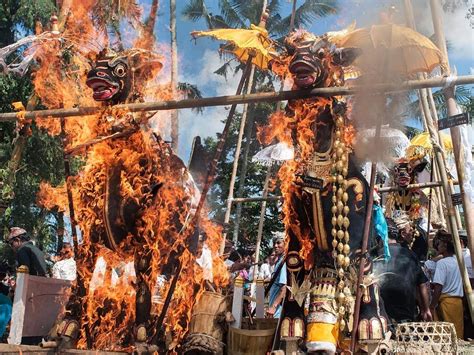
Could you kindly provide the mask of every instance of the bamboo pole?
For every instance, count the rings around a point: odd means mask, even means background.
[[[229,222],[233,203],[235,182],[237,174],[240,156],[243,137],[244,135],[248,112],[248,103],[244,103],[241,119],[241,123],[238,136],[236,149],[235,151],[233,165],[231,177],[229,185],[229,191],[227,199],[225,216],[224,217],[224,223],[226,226]],[[251,69],[248,81],[247,80],[246,94],[249,96],[254,88],[255,66],[251,64]],[[236,216],[236,222],[234,226],[233,241],[234,245],[237,245],[241,213],[240,209]],[[263,0],[262,11],[260,19],[259,26],[264,28],[266,24],[266,11],[267,1]],[[225,241],[227,232],[223,233],[223,238]],[[244,183],[244,181],[240,181],[241,187]],[[243,176],[245,179],[245,172],[243,172]]]
[[[428,102],[428,103],[434,122],[438,122],[439,119],[436,107],[431,89],[421,89],[425,91],[426,91]],[[458,229],[462,229],[462,223],[460,214],[458,206],[455,206],[455,212]],[[446,157],[444,143],[441,136],[441,135],[438,129],[438,134],[441,150],[442,148],[443,155],[446,162]],[[451,179],[449,181],[449,186],[451,193],[451,194],[455,193],[454,186]]]
[[[351,346],[350,344],[351,353],[355,353],[356,340],[358,331],[362,291],[362,283],[365,265],[367,258],[367,249],[373,211],[374,193],[375,182],[377,166],[377,164],[374,160],[371,165],[371,171],[368,201],[366,209],[366,214],[363,233],[362,245],[359,268],[358,273],[356,298],[355,301],[353,317],[353,328],[351,338]],[[381,123],[379,122],[376,127],[375,138],[377,143],[379,139],[381,130]]]
[[[227,199],[225,216],[224,217],[224,224],[228,224],[230,219],[234,195],[235,180],[236,178],[241,149],[243,135],[244,135],[246,121],[248,109],[248,104],[244,104],[241,120],[241,123],[238,136],[236,149],[235,151],[232,171],[229,186],[229,191]],[[249,78],[246,89],[247,94],[251,94],[252,85],[255,69],[254,65],[252,64]],[[238,234],[234,235],[233,241],[235,246],[238,239]],[[223,235],[225,241],[227,232],[226,231]]]
[[[257,233],[257,237],[255,255],[255,259],[254,280],[256,278],[258,267],[260,250],[263,232],[265,217],[266,207],[268,199],[268,191],[269,183],[271,176],[272,169],[272,165],[270,165],[267,170],[265,179],[264,183],[262,201],[260,213]]]
[[[77,255],[78,251],[78,240],[76,226],[75,214],[74,205],[71,186],[71,182],[69,180],[70,175],[71,177],[70,164],[69,158],[64,148],[66,138],[65,123],[65,119],[61,117],[60,125],[61,123],[61,131],[60,135],[62,140],[63,149],[63,160],[65,176],[65,181],[68,203],[72,238],[74,250]]]
[[[417,91],[420,105],[420,109],[423,119],[424,127],[425,131],[428,131],[427,115],[431,115],[435,122],[439,121],[438,120],[438,116],[431,89],[421,89]],[[410,0],[404,0],[405,10],[405,16],[409,27],[416,31],[416,25],[413,12],[413,8]],[[444,145],[439,131],[437,131],[438,139],[443,155],[445,161],[446,157],[444,153]],[[443,191],[440,196],[438,193],[439,202],[439,206],[442,206],[442,200],[445,199]],[[418,79],[426,79],[426,73],[418,73],[417,76]],[[443,209],[441,207],[440,211],[440,215],[443,219],[443,224],[445,224]],[[459,213],[456,213],[456,218],[458,223],[460,223],[460,218]],[[436,170],[435,173],[435,177],[437,181],[440,179],[436,175]],[[427,101],[427,104],[423,104],[423,100]],[[437,169],[440,168],[435,164]],[[452,187],[450,192],[453,192]],[[433,171],[433,164],[432,169]]]
[[[245,138],[245,143],[242,156],[241,157],[242,162],[239,175],[239,186],[236,195],[241,198],[244,194],[245,188],[245,183],[247,175],[248,167],[248,160],[250,149],[253,130],[255,119],[254,115],[250,115],[249,120],[246,124],[244,136]],[[233,233],[233,240],[236,241],[240,230],[240,222],[242,214],[242,205],[238,202],[236,206],[235,217],[235,221]],[[248,115],[249,109],[246,104],[242,113]],[[252,79],[252,91],[255,91],[256,81]]]
[[[177,48],[176,15],[176,0],[169,0],[170,8],[170,36],[171,58],[171,88],[173,97],[176,97],[177,89],[178,65]],[[177,110],[171,110],[171,133],[172,147],[175,152],[179,151],[178,150],[179,142],[179,116]]]
[[[386,84],[360,85],[349,87],[335,87],[317,88],[309,90],[293,90],[278,92],[269,92],[244,95],[236,95],[222,96],[194,99],[173,100],[144,103],[122,104],[113,106],[117,109],[127,110],[130,112],[142,112],[205,107],[234,105],[246,103],[265,102],[274,102],[308,98],[316,96],[337,96],[354,95],[358,92],[373,93],[391,93],[431,87],[442,87],[452,85],[461,85],[474,84],[474,75],[466,75],[453,78],[441,77],[419,80],[410,80],[397,84],[390,83]],[[26,119],[34,119],[37,117],[71,117],[93,115],[102,111],[104,107],[98,106],[90,106],[65,109],[59,109],[28,111],[24,114]],[[17,112],[0,113],[0,122],[17,121]]]
[[[224,147],[225,141],[230,129],[231,123],[236,109],[236,105],[233,105],[230,110],[227,118],[226,123],[217,146],[202,190],[200,199],[191,223],[191,227],[197,227],[201,211],[205,203],[207,194],[213,182],[217,165]],[[164,305],[159,316],[154,324],[154,328],[156,332],[152,339],[153,344],[157,344],[160,336],[159,331],[161,331],[165,317],[173,295],[179,277],[182,269],[182,263],[178,258],[178,263],[176,267],[176,271],[171,281],[171,285],[167,293]],[[252,57],[249,57],[236,91],[237,95],[241,93],[248,78],[250,73]],[[223,254],[225,243],[225,238],[223,238],[220,254]],[[196,240],[191,242],[197,246]]]
[[[461,142],[461,132],[459,127],[451,127],[450,131],[453,144],[453,150],[455,159],[460,190],[463,205],[464,217],[468,239],[468,245],[471,252],[471,259],[474,264],[474,207],[470,197],[465,194],[465,173],[464,148]],[[445,60],[446,66],[444,75],[450,75],[449,64],[449,59],[447,53],[446,41],[444,36],[441,3],[438,1],[430,0],[433,24],[437,45],[441,51]],[[447,105],[448,112],[448,116],[452,116],[460,113],[455,98],[454,91],[454,87],[449,87],[444,90],[444,94]],[[471,308],[471,317],[473,316],[473,312],[474,297],[471,292],[468,298]],[[459,240],[456,230],[455,243],[460,246]]]
[[[397,191],[406,190],[428,188],[439,187],[443,186],[441,181],[431,181],[431,182],[411,184],[407,185],[407,187],[403,188],[396,186],[391,186],[378,188],[377,191],[379,193],[387,193]],[[263,195],[263,196],[244,198],[234,198],[233,202],[236,203],[256,202],[267,201],[265,202],[274,201],[280,201],[284,198],[281,196],[267,196]],[[453,181],[453,184],[457,185],[459,181]]]

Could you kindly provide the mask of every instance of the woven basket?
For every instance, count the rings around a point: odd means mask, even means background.
[[[229,298],[225,296],[213,292],[205,291],[194,307],[189,327],[189,333],[185,340],[183,347],[185,353],[194,354],[199,353],[222,354],[224,343],[222,342],[224,334],[223,325],[218,322],[219,318],[227,311],[229,304]]]
[[[403,323],[398,325],[396,330],[395,353],[400,354],[457,354],[458,346],[456,332],[453,324],[446,322],[413,322],[411,323]]]

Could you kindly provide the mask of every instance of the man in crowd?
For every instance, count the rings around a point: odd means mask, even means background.
[[[16,258],[18,266],[24,266],[28,267],[29,273],[30,275],[41,276],[46,276],[47,271],[44,253],[32,243],[28,234],[24,229],[17,227],[12,227],[8,239],[8,244],[12,247],[16,254]]]
[[[284,299],[286,294],[287,273],[284,250],[285,252],[284,238],[284,234],[282,233],[276,236],[273,241],[273,248],[275,253],[276,261],[274,270],[271,281],[272,283],[269,293],[269,307],[266,313],[271,317],[276,318],[280,318]]]
[[[459,267],[455,255],[454,245],[451,234],[443,230],[439,230],[436,235],[438,253],[444,256],[437,262],[432,284],[433,288],[433,294],[430,308],[434,314],[436,309],[436,316],[442,321],[450,322],[454,324],[458,338],[463,338],[464,331],[463,312],[463,287]]]
[[[462,253],[467,272],[472,286],[474,283],[474,275],[472,265],[472,261],[470,251],[468,247],[467,238],[467,231],[465,230],[459,230],[460,244],[461,242],[462,249]]]
[[[271,254],[267,255],[267,256],[261,266],[259,272],[259,278],[263,279],[265,282],[269,282],[271,279],[273,269],[275,253],[276,252],[272,251]]]
[[[374,270],[376,275],[380,275],[380,293],[385,305],[386,311],[394,323],[412,322],[417,320],[417,293],[420,297],[420,318],[425,321],[432,321],[432,316],[429,306],[429,293],[428,280],[423,271],[415,254],[406,247],[401,245],[403,238],[398,227],[392,219],[387,219],[390,257],[388,261],[380,260],[374,263]]]

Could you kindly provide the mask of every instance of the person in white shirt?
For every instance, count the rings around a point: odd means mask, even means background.
[[[464,230],[460,230],[459,233],[460,240],[462,248],[462,254],[469,278],[471,280],[471,284],[473,283],[474,279],[474,275],[472,265],[472,261],[470,251],[468,248],[467,239],[467,232]]]
[[[444,256],[436,264],[436,268],[432,282],[433,286],[433,295],[431,303],[432,314],[436,314],[441,321],[450,322],[454,324],[458,338],[463,338],[464,331],[463,312],[463,287],[459,267],[454,252],[454,246],[451,234],[443,230],[439,230],[436,235],[438,252]]]
[[[52,270],[53,278],[72,281],[76,280],[76,263],[74,259],[74,255],[72,247],[69,243],[64,243],[59,255],[56,259],[57,260],[53,266]]]
[[[275,263],[275,255],[276,257],[275,251],[272,250],[271,254],[268,255],[265,259],[263,264],[261,265],[259,273],[259,278],[263,279],[265,282],[269,282],[271,279]]]

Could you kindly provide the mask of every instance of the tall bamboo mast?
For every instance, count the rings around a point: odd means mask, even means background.
[[[170,21],[171,53],[171,88],[173,97],[176,97],[177,87],[178,66],[177,49],[177,43],[176,20],[176,0],[170,0]],[[179,143],[179,121],[178,110],[171,110],[171,133],[172,147],[175,152],[177,152]]]

